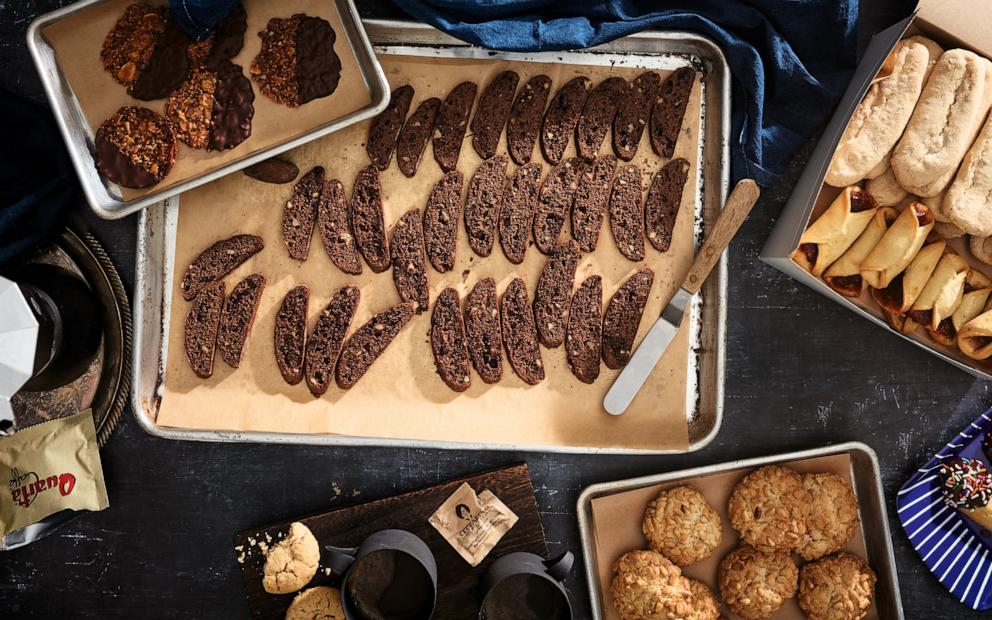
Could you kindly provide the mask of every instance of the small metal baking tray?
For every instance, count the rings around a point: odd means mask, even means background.
[[[144,193],[129,200],[124,198],[120,187],[106,180],[97,172],[93,156],[94,136],[71,86],[60,68],[55,51],[44,35],[45,27],[109,0],[82,0],[76,3],[40,16],[33,21],[27,30],[27,43],[88,202],[95,213],[104,219],[118,219],[268,158],[378,114],[388,103],[389,93],[388,84],[361,23],[353,0],[330,0],[341,18],[345,31],[338,36],[353,50],[363,82],[368,89],[370,101],[366,106],[266,148],[240,156],[236,150],[223,158],[224,162],[186,180]],[[93,50],[95,59],[99,50]]]
[[[672,483],[691,483],[693,479],[708,475],[753,469],[770,464],[786,465],[809,459],[847,454],[851,463],[851,478],[859,507],[861,532],[864,539],[868,562],[878,577],[875,589],[875,604],[880,618],[901,620],[904,616],[886,509],[886,502],[877,455],[869,446],[859,442],[849,442],[841,444],[777,455],[747,459],[618,481],[595,484],[585,489],[578,499],[577,508],[582,548],[594,620],[602,620],[605,616],[601,597],[602,589],[597,571],[596,546],[592,507],[593,500],[643,488]],[[641,514],[635,514],[630,516],[640,522]]]

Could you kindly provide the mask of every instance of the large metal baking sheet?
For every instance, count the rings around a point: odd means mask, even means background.
[[[604,614],[601,601],[592,522],[592,501],[597,498],[664,483],[690,481],[694,478],[711,474],[750,469],[772,464],[779,464],[832,455],[849,454],[869,563],[878,575],[875,594],[875,602],[881,617],[900,620],[904,617],[886,510],[886,502],[877,455],[869,446],[859,442],[849,442],[836,445],[771,456],[741,460],[619,481],[596,484],[585,489],[578,499],[577,506],[581,541],[594,620],[601,620]]]
[[[339,435],[188,430],[160,426],[155,422],[161,397],[167,348],[173,272],[173,260],[179,201],[176,195],[155,208],[143,211],[139,220],[136,262],[134,375],[133,408],[140,425],[150,434],[169,439],[207,441],[472,449],[554,451],[559,452],[621,454],[658,454],[666,451],[616,448],[596,448],[390,439]],[[643,59],[687,59],[705,74],[702,107],[701,172],[697,207],[697,241],[718,215],[727,196],[729,181],[729,143],[730,73],[720,49],[709,40],[690,33],[660,31],[635,34],[583,52],[532,54],[528,57],[581,64],[584,54],[626,54]],[[727,267],[725,254],[693,305],[695,381],[689,380],[689,401],[695,405],[687,407],[690,451],[702,449],[714,439],[721,425],[723,412]],[[429,47],[434,54],[452,56],[478,55],[504,57],[511,55],[478,50],[427,25],[404,21],[366,20],[363,25],[380,53],[410,53],[410,49]]]
[[[345,29],[343,38],[353,49],[364,81],[369,91],[370,103],[362,109],[314,128],[310,131],[248,156],[231,159],[228,163],[161,190],[153,191],[128,201],[123,198],[118,186],[105,180],[96,170],[92,154],[93,135],[71,88],[59,67],[55,52],[42,34],[47,26],[87,8],[108,0],[84,0],[36,18],[27,30],[27,43],[88,202],[95,213],[104,219],[118,219],[275,155],[378,114],[388,103],[389,91],[388,84],[375,55],[352,0],[331,0],[339,13]]]

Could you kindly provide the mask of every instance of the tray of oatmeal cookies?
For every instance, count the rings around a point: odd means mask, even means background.
[[[693,34],[642,33],[584,52],[500,53],[469,46],[424,25],[402,22],[365,22],[392,91],[389,104],[378,116],[165,202],[164,208],[144,211],[139,225],[135,412],[146,430],[164,437],[183,439],[601,452],[684,452],[705,446],[718,431],[722,414],[725,264],[723,260],[692,305],[690,316],[641,394],[623,417],[612,417],[601,408],[604,394],[687,271],[698,242],[717,216],[726,196],[729,74],[717,47]]]
[[[874,451],[863,443],[851,443],[594,485],[584,491],[578,501],[579,522],[594,618],[620,620],[648,617],[773,619],[830,618],[904,618],[878,461]]]

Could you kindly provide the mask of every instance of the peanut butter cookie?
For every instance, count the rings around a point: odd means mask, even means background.
[[[652,550],[661,553],[672,562],[680,566],[691,565],[709,556],[720,545],[722,538],[722,523],[719,515],[696,489],[685,486],[680,486],[660,492],[656,499],[649,502],[643,518],[642,528]]]
[[[850,486],[841,477],[831,473],[803,475],[803,485],[811,497],[811,511],[807,520],[807,532],[797,550],[798,554],[806,560],[814,560],[840,550],[853,535],[859,521],[858,505]]]
[[[772,552],[779,551],[788,552],[797,548],[807,533],[807,519],[810,512],[811,497],[803,485],[802,477],[791,469],[773,465],[763,467],[751,473],[735,486],[729,501],[728,512],[732,527],[740,533],[742,541],[761,551]]]
[[[876,580],[876,575],[868,565],[859,557],[846,553],[839,554],[805,565],[800,573],[799,604],[810,620],[859,620],[865,616],[872,602]]]
[[[286,613],[285,620],[343,620],[345,617],[341,602],[340,590],[325,586],[319,586],[302,591],[295,596]]]
[[[718,580],[720,595],[730,610],[748,620],[758,620],[769,617],[779,609],[786,599],[795,596],[798,585],[799,570],[787,552],[765,553],[747,545],[742,545],[726,556],[721,562],[718,568]]]
[[[289,531],[285,537],[269,550],[263,570],[263,587],[265,591],[274,594],[283,594],[297,591],[307,584],[315,576],[320,560],[320,552],[318,542],[309,529],[301,523],[295,522],[290,525]]]

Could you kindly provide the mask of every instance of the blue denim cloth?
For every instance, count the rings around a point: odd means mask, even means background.
[[[219,23],[225,17],[239,4],[241,0],[170,0],[170,8],[177,22],[186,33],[195,40],[201,40],[210,34]]]

